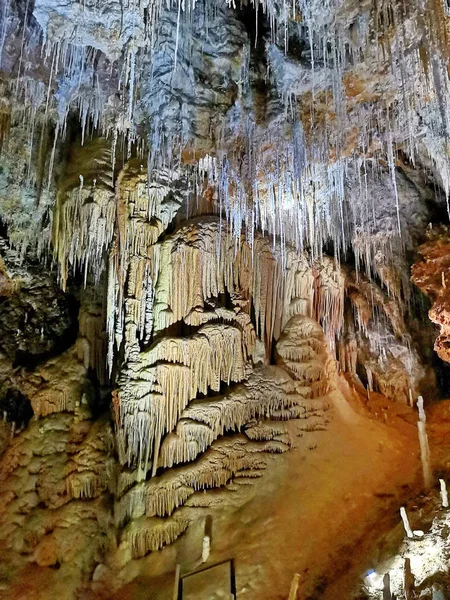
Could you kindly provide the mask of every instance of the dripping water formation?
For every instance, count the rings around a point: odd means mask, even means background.
[[[219,600],[450,600],[448,485],[450,481],[450,7],[444,0],[0,0],[0,598],[7,600]]]

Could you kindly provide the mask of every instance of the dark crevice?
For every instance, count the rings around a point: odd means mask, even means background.
[[[10,423],[14,423],[19,427],[25,427],[29,422],[33,416],[33,410],[29,399],[21,392],[15,388],[8,388],[0,393],[0,418],[5,418]]]

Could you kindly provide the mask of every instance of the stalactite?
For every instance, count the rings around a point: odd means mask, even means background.
[[[115,245],[109,255],[107,323],[108,337],[108,366],[110,373],[113,366],[113,353],[125,341],[126,360],[131,359],[139,352],[139,341],[148,342],[154,330],[154,280],[160,264],[159,249],[155,244],[160,234],[166,229],[180,207],[186,192],[180,174],[167,170],[160,170],[153,180],[149,180],[149,176],[140,164],[130,163],[121,173],[117,183],[117,234]]]
[[[86,281],[89,273],[93,274],[95,283],[98,283],[104,267],[104,253],[108,250],[114,234],[116,215],[116,207],[110,158],[110,150],[105,141],[100,139],[77,149],[67,166],[64,183],[59,189],[54,221],[54,231],[53,235],[54,251],[61,269],[61,282],[64,289],[66,285],[69,267],[82,272]]]
[[[188,521],[179,518],[165,519],[161,519],[156,517],[144,518],[133,520],[125,530],[122,539],[130,542],[133,558],[141,558],[150,552],[154,552],[171,543],[185,531],[188,525]]]
[[[79,336],[77,343],[80,358],[83,362],[86,369],[92,368],[97,375],[101,384],[105,384],[108,380],[106,360],[107,352],[107,335],[105,331],[105,311],[102,302],[97,299],[92,288],[88,288],[83,291],[83,296],[79,314]]]
[[[332,344],[342,325],[344,278],[334,263],[326,259],[312,267],[306,257],[299,257],[292,249],[287,255],[286,272],[282,270],[276,253],[265,238],[257,237],[253,251],[244,239],[236,252],[232,248],[233,242],[221,228],[218,218],[191,222],[183,226],[161,243],[150,246],[150,263],[154,269],[150,275],[154,287],[153,308],[154,333],[158,333],[181,321],[195,325],[207,322],[189,339],[164,337],[144,352],[139,352],[131,357],[119,383],[119,395],[123,442],[126,446],[127,461],[142,463],[144,472],[159,453],[162,436],[172,431],[189,402],[199,393],[206,394],[210,390],[219,391],[221,381],[227,384],[248,379],[256,335],[264,339],[268,352],[273,338],[277,339],[290,314],[302,311],[323,321]],[[318,362],[316,367],[303,368],[304,379],[311,387],[313,395],[322,395],[325,391],[320,380],[321,368]],[[229,294],[235,307],[234,314],[214,305],[224,294]],[[248,319],[251,303],[254,308],[256,326],[254,331]],[[280,412],[292,417],[296,412],[280,407]],[[138,327],[136,320],[130,320],[130,326]],[[220,320],[215,324],[208,322],[210,318]],[[153,461],[153,473],[158,464]]]
[[[145,514],[149,516],[163,516],[172,514],[175,509],[183,504],[196,491],[226,485],[234,475],[243,470],[259,470],[264,468],[266,463],[263,457],[258,454],[264,449],[255,447],[256,454],[250,451],[249,442],[242,437],[236,436],[230,439],[225,438],[214,444],[208,452],[204,454],[195,462],[171,469],[167,474],[154,478],[145,484],[144,500]],[[120,502],[118,509],[118,516],[119,520],[125,519],[129,513],[129,503],[126,495]]]
[[[449,177],[444,135],[449,119],[445,91],[448,87],[446,18],[441,0],[424,0],[402,15],[394,2],[394,21],[362,6],[359,20],[348,19],[344,5],[330,1],[328,9],[302,1],[291,3],[263,2],[260,8],[267,13],[273,32],[268,51],[270,76],[282,102],[290,108],[285,114],[273,114],[272,127],[254,125],[250,109],[252,98],[248,66],[247,37],[233,10],[218,0],[211,9],[205,2],[156,4],[149,11],[140,3],[128,8],[125,23],[120,22],[118,6],[106,16],[108,27],[103,26],[103,11],[89,3],[85,7],[74,39],[69,24],[75,13],[59,2],[51,13],[43,0],[32,6],[35,20],[45,34],[40,42],[28,30],[28,22],[21,29],[24,44],[20,50],[19,65],[29,64],[22,59],[43,42],[42,56],[48,81],[31,83],[32,77],[19,73],[15,88],[16,98],[36,115],[43,112],[44,124],[53,119],[59,132],[65,133],[67,116],[75,109],[79,114],[85,139],[87,129],[97,128],[117,142],[118,133],[129,137],[123,146],[143,147],[134,117],[140,89],[140,109],[150,117],[151,131],[147,132],[151,168],[163,169],[181,162],[195,163],[209,157],[216,162],[207,174],[219,187],[219,201],[232,234],[239,237],[242,225],[268,232],[301,250],[308,244],[315,258],[320,256],[324,242],[331,238],[339,254],[347,246],[353,232],[345,232],[344,187],[350,171],[360,174],[374,158],[389,163],[393,202],[401,203],[395,168],[393,137],[401,140],[413,160],[424,147],[447,190]],[[202,60],[197,57],[197,29],[204,54],[209,56],[208,70],[223,72],[225,52],[216,66],[211,40],[230,43],[240,57],[226,62],[227,79],[232,83],[224,91],[214,78],[214,94],[192,70],[211,76]],[[286,56],[289,38],[292,29],[308,44],[308,66]],[[120,61],[114,78],[98,77],[106,57]],[[186,116],[191,107],[190,87],[196,85],[203,100],[193,113],[193,127]],[[370,64],[370,74],[379,74],[382,93],[373,89],[369,76],[361,73],[362,60]],[[213,132],[205,128],[212,105],[220,115]],[[5,22],[5,31],[17,24],[18,17],[12,10]],[[314,110],[310,103],[325,94],[328,98]],[[60,259],[68,256],[68,243],[62,242]],[[241,146],[252,160],[242,160]],[[206,169],[199,163],[198,180]],[[408,28],[399,27],[403,18],[408,21]],[[416,114],[418,109],[425,115],[419,122]],[[327,147],[335,148],[331,162]],[[440,23],[429,14],[442,15]],[[367,257],[373,250],[361,249]],[[294,20],[301,13],[301,25]],[[409,31],[418,31],[418,40]],[[100,61],[92,49],[100,51]]]
[[[242,342],[242,335],[239,329],[225,325],[218,327],[208,323],[202,327],[197,334],[188,339],[176,338],[163,338],[160,342],[156,342],[148,351],[141,353],[137,364],[130,363],[128,372],[124,371],[124,382],[120,389],[121,418],[124,425],[124,433],[128,443],[129,460],[138,455],[142,457],[148,453],[148,448],[159,443],[163,434],[172,430],[179,419],[181,412],[198,393],[206,394],[209,389],[219,391],[221,382],[228,384],[240,381],[245,378],[247,361]]]
[[[154,331],[160,331],[181,320],[191,319],[191,311],[205,308],[205,301],[227,292],[248,311],[248,300],[254,305],[257,335],[270,345],[272,338],[278,339],[283,326],[290,317],[298,312],[324,320],[324,327],[331,342],[338,333],[342,323],[344,288],[344,280],[337,266],[330,260],[326,258],[316,263],[314,271],[306,256],[299,256],[293,249],[287,254],[286,269],[281,268],[281,249],[272,250],[270,242],[265,238],[257,237],[253,249],[245,240],[241,241],[238,251],[234,251],[234,242],[221,229],[220,222],[216,219],[201,220],[182,227],[163,244],[152,248],[154,271],[153,279],[156,283],[156,294],[154,308]],[[172,269],[167,270],[166,265],[170,265]]]
[[[328,395],[335,367],[322,328],[309,317],[298,315],[291,318],[277,344],[277,352],[283,368],[276,366],[264,366],[254,369],[241,384],[234,386],[225,394],[214,397],[196,398],[177,413],[172,426],[173,430],[165,436],[154,457],[153,477],[147,481],[139,480],[133,486],[131,474],[119,484],[124,493],[116,507],[116,521],[121,523],[130,518],[137,519],[177,515],[177,509],[185,504],[197,491],[226,486],[236,477],[257,477],[265,467],[264,453],[278,453],[289,449],[291,442],[282,421],[298,418],[302,432],[322,431],[327,425],[326,413],[330,405]],[[197,350],[192,356],[189,350],[205,327],[226,331],[229,325],[222,324],[204,326],[190,338],[163,338],[149,349],[147,354],[151,362],[168,361],[167,366],[173,369],[177,364],[170,361],[193,362],[186,374],[195,373],[197,360],[204,365],[205,361]],[[153,418],[137,417],[130,433],[160,420]],[[140,378],[145,381],[145,365],[140,363]],[[138,389],[136,380],[130,379],[130,389]],[[146,452],[142,448],[139,453],[140,461]],[[214,351],[220,356],[220,344]],[[155,432],[159,439],[162,432]]]
[[[263,453],[284,451],[292,445],[282,422],[296,419],[303,433],[325,429],[337,357],[342,369],[356,377],[363,361],[370,391],[374,387],[389,397],[408,400],[423,372],[407,331],[401,304],[411,298],[405,258],[414,248],[429,216],[419,189],[407,175],[408,162],[424,165],[448,198],[450,187],[448,136],[450,130],[448,16],[441,1],[351,3],[334,0],[252,0],[238,8],[232,0],[137,0],[124,7],[119,0],[77,2],[37,0],[25,4],[2,2],[0,32],[0,213],[20,263],[30,248],[42,259],[51,247],[64,290],[74,274],[83,278],[77,348],[45,365],[42,382],[21,376],[36,418],[47,428],[54,413],[74,413],[74,428],[81,429],[88,401],[79,404],[88,369],[94,369],[101,385],[112,382],[117,453],[122,471],[117,482],[116,524],[130,520],[123,541],[137,558],[172,542],[188,525],[178,510],[199,492],[232,485],[235,479],[259,477],[266,463]],[[99,468],[106,451],[85,440],[87,448],[66,461],[61,497],[87,502],[104,494],[110,473]],[[421,275],[438,303],[429,315],[444,328],[435,348],[448,359],[445,263],[436,280]],[[254,7],[257,25],[265,21],[268,31],[246,30],[243,14]],[[63,448],[66,434],[52,430],[49,444],[54,455]],[[1,295],[14,291],[0,263]],[[106,288],[106,307],[88,296]],[[355,258],[355,273],[340,265]]]
[[[291,415],[303,416],[306,410],[301,396],[295,394],[291,379],[279,369],[266,367],[254,371],[246,382],[234,388],[225,396],[195,400],[182,412],[176,429],[166,437],[161,447],[160,466],[171,467],[175,464],[192,461],[210,446],[212,442],[227,431],[238,431],[246,424],[255,419],[265,419],[270,415],[274,417],[284,410],[292,410]]]

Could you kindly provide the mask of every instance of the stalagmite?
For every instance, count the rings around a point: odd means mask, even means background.
[[[405,558],[404,563],[404,586],[405,596],[406,600],[413,600],[414,596],[415,584],[415,579],[413,574],[411,570],[411,562],[409,558]]]
[[[427,433],[426,430],[426,416],[423,404],[423,398],[419,396],[417,404],[419,415],[419,420],[417,423],[419,437],[421,457],[423,475],[425,488],[427,489],[431,487],[432,481],[432,477],[430,463],[430,452]]]
[[[418,429],[420,445],[421,456],[424,484],[427,489],[431,487],[432,481],[432,477],[430,467],[430,454],[428,440],[425,423],[422,421],[418,421],[417,425]]]
[[[413,532],[410,526],[408,517],[406,511],[405,507],[401,507],[400,510],[400,514],[402,519],[405,532],[408,538],[413,538]]]
[[[390,574],[386,573],[383,578],[383,600],[392,600],[391,587]]]
[[[417,407],[419,416],[419,420],[425,424],[426,422],[426,414],[424,408],[424,401],[422,396],[419,396],[417,402]]]
[[[293,578],[291,583],[288,600],[295,600],[297,599],[298,589],[300,578],[300,574],[296,573]]]
[[[208,560],[210,553],[210,538],[207,534],[203,537],[202,544],[202,563],[204,563]]]
[[[180,563],[177,563],[176,566],[175,576],[174,581],[173,600],[178,600],[179,596],[179,587],[180,577],[181,567]]]
[[[446,483],[443,479],[439,479],[440,487],[440,491],[442,507],[444,508],[448,508],[449,506],[448,494],[447,489]]]

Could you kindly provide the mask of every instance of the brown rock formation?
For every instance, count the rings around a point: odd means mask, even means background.
[[[440,333],[433,347],[443,361],[450,362],[450,295],[447,288],[450,277],[450,239],[446,228],[442,228],[437,231],[431,231],[428,236],[428,241],[420,246],[419,251],[421,259],[412,266],[412,280],[431,300],[433,304],[429,312],[429,316],[432,322],[440,326]]]

